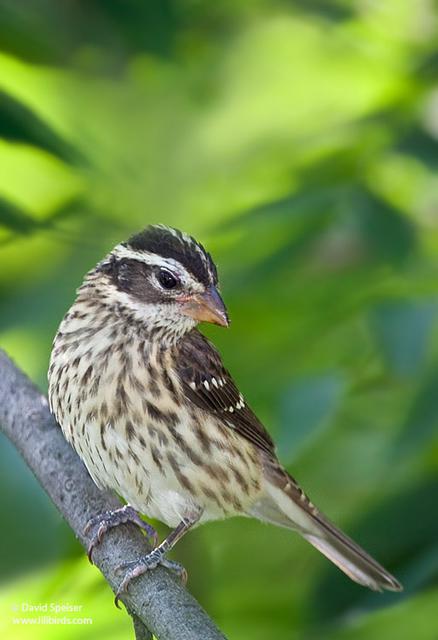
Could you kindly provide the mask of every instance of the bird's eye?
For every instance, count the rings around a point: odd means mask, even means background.
[[[177,278],[170,272],[166,270],[161,270],[158,275],[158,280],[161,286],[166,289],[172,289],[176,287],[178,283]]]

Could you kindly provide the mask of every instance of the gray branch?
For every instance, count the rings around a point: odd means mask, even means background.
[[[108,492],[102,492],[96,487],[79,458],[64,438],[60,429],[50,414],[46,397],[33,384],[12,362],[5,353],[0,350],[0,427],[17,448],[38,480],[85,548],[90,540],[83,533],[87,521],[93,516],[120,506],[118,499]],[[128,592],[122,599],[133,618],[137,637],[148,638],[148,629],[160,640],[223,640],[224,637],[194,598],[186,591],[177,578],[163,568],[159,567],[131,582]],[[150,550],[144,537],[135,525],[126,524],[109,531],[93,553],[93,559],[115,593],[121,578],[116,572],[116,567],[123,562],[130,561],[144,555]]]

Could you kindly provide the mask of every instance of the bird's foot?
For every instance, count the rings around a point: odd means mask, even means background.
[[[135,509],[129,505],[126,505],[113,511],[107,511],[92,518],[85,527],[84,534],[87,535],[93,530],[87,553],[89,561],[93,564],[92,555],[94,549],[101,541],[105,533],[110,529],[122,524],[130,522],[135,524],[145,531],[153,547],[157,547],[158,535],[154,528],[140,517]]]
[[[128,589],[131,580],[160,565],[176,573],[185,585],[187,581],[187,573],[185,569],[180,563],[170,560],[165,557],[165,551],[157,547],[147,555],[135,561],[127,562],[120,564],[116,569],[117,574],[125,570],[125,575],[117,591],[114,602],[117,607],[120,608],[118,603],[120,598]]]

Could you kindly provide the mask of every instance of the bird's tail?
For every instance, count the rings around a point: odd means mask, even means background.
[[[402,585],[387,571],[358,545],[330,522],[309,500],[292,477],[285,470],[278,466],[268,465],[264,497],[255,504],[250,514],[263,520],[298,531],[302,536],[337,566],[354,581],[376,591],[386,590],[397,591],[402,590]]]

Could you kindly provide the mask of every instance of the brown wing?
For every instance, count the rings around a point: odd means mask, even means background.
[[[178,364],[177,371],[187,398],[202,409],[222,418],[224,423],[261,449],[269,453],[274,453],[274,445],[271,437],[253,412],[247,405],[229,373],[223,366],[220,355],[211,343],[197,330],[193,330],[179,341],[176,360]]]

